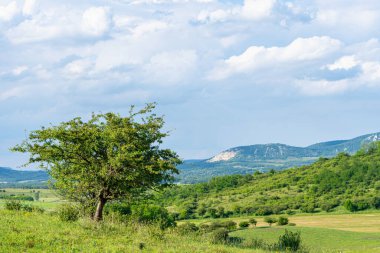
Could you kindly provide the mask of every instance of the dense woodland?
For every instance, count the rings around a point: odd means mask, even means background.
[[[177,219],[203,218],[213,218],[246,215],[266,215],[286,213],[304,212],[308,213],[324,211],[329,212],[343,207],[352,212],[369,209],[380,209],[380,143],[378,142],[364,148],[354,155],[342,153],[331,159],[321,158],[311,165],[294,168],[279,172],[273,170],[268,173],[256,173],[252,175],[233,175],[214,178],[208,182],[191,185],[179,185],[165,190],[157,196],[157,203],[161,203],[169,209]]]

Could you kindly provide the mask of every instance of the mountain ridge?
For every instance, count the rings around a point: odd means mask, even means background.
[[[292,167],[306,165],[311,163],[322,157],[332,157],[342,152],[353,154],[357,152],[362,146],[372,142],[380,140],[380,132],[355,137],[355,138],[344,140],[336,140],[317,143],[304,147],[291,146],[286,144],[278,143],[258,144],[243,146],[239,146],[227,149],[216,155],[207,159],[199,160],[185,160],[183,164],[178,167],[181,171],[178,181],[184,183],[204,182],[214,176],[219,176],[231,174],[246,174],[258,171],[264,172],[273,169],[280,170]]]

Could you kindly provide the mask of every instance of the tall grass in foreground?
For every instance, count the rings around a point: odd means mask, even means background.
[[[96,223],[88,219],[80,219],[76,222],[61,222],[57,215],[43,214],[35,212],[0,210],[0,252],[110,252],[177,252],[190,253],[197,252],[222,253],[235,252],[239,253],[248,252],[264,252],[260,250],[242,249],[226,245],[216,245],[211,243],[209,239],[193,233],[180,235],[175,229],[161,230],[158,226],[152,225],[144,225],[132,222],[130,223],[121,223],[116,217],[107,217],[105,221],[100,223]]]

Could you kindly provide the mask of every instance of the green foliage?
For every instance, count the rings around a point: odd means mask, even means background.
[[[176,230],[182,235],[185,235],[190,233],[194,233],[199,231],[199,227],[198,227],[193,223],[187,222],[183,224],[182,224],[178,226],[177,226]]]
[[[279,249],[283,250],[290,251],[294,252],[300,249],[301,245],[301,239],[300,232],[293,232],[286,230],[285,229],[285,234],[280,236],[279,238],[278,245]]]
[[[277,221],[277,225],[282,226],[287,225],[289,223],[289,219],[285,217],[281,216],[280,216]]]
[[[264,222],[268,223],[270,227],[271,225],[272,227],[272,224],[277,222],[277,219],[273,217],[265,217],[264,220]]]
[[[168,212],[165,208],[157,205],[149,204],[141,204],[139,205],[132,205],[131,210],[131,212],[132,218],[136,219],[138,222],[146,224],[154,224],[152,223],[158,224],[161,229],[165,229],[169,227],[175,227],[176,225],[174,219]]]
[[[239,227],[242,228],[248,228],[249,226],[249,222],[245,221],[243,221],[239,223]]]
[[[14,147],[13,151],[30,153],[29,164],[38,163],[40,167],[48,171],[54,180],[54,186],[68,199],[81,203],[86,203],[97,207],[94,219],[98,220],[102,219],[102,210],[107,201],[128,197],[133,197],[149,189],[160,189],[170,184],[173,180],[173,174],[177,173],[176,165],[181,162],[176,153],[168,149],[161,149],[160,145],[168,133],[161,130],[164,125],[164,119],[153,114],[154,104],[149,104],[143,109],[135,113],[132,106],[129,116],[123,117],[115,113],[93,114],[90,120],[84,122],[80,117],[58,125],[33,131],[29,135],[28,139],[21,144]]]
[[[9,210],[13,210],[17,211],[21,210],[22,206],[22,205],[20,201],[13,200],[9,200],[5,202],[5,209]]]
[[[228,243],[229,239],[229,233],[227,229],[225,228],[219,228],[217,229],[211,233],[211,242],[214,244],[224,244]]]
[[[250,220],[249,218],[249,223],[255,226],[257,225],[257,220],[253,218],[251,218]]]
[[[72,204],[63,204],[57,209],[57,213],[60,220],[66,222],[74,222],[78,220],[79,218],[79,210],[77,206]]]
[[[169,189],[165,189],[162,193],[156,196],[158,203],[173,207],[176,212],[183,210],[196,200],[197,208],[185,219],[202,217],[207,218],[214,218],[247,215],[267,216],[274,214],[292,214],[301,212],[312,213],[323,211],[330,212],[345,204],[345,200],[351,200],[353,205],[349,210],[356,211],[380,208],[379,188],[380,176],[380,143],[373,143],[369,149],[365,148],[353,156],[342,153],[333,158],[323,158],[310,165],[274,173],[256,173],[252,175],[238,175],[214,178],[209,182],[190,185],[179,185]]]

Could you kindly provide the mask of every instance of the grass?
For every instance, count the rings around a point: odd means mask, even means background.
[[[251,218],[255,218],[258,221],[257,228],[252,228],[241,230],[231,233],[231,236],[235,236],[243,238],[247,240],[255,238],[262,239],[268,242],[276,242],[279,236],[284,233],[285,228],[291,231],[301,231],[301,237],[306,247],[312,252],[380,252],[380,212],[362,212],[364,213],[346,214],[300,214],[293,216],[288,216],[290,223],[296,223],[295,227],[286,226],[282,227],[274,225],[270,228],[264,221],[264,217],[242,217],[219,219],[190,220],[197,224],[206,224],[215,221],[222,221],[231,220],[236,222],[247,221]]]
[[[64,202],[54,190],[46,189],[30,189],[8,188],[2,189],[6,191],[0,193],[2,195],[10,195],[14,194],[15,195],[34,196],[34,194],[33,190],[36,191],[40,191],[40,197],[39,201],[33,201],[27,202],[30,204],[45,208],[45,209],[49,210],[53,210],[55,208],[60,204]],[[4,199],[0,199],[0,207],[4,205],[5,200]]]
[[[0,252],[112,252],[176,252],[191,253],[195,252],[218,253],[227,253],[231,252],[242,253],[260,253],[260,250],[253,250],[243,249],[222,245],[213,245],[203,238],[194,235],[182,236],[171,230],[164,232],[153,226],[144,226],[136,224],[131,224],[127,225],[120,223],[106,222],[97,224],[89,220],[82,220],[73,223],[61,222],[57,217],[47,214],[41,214],[0,210]],[[144,244],[144,249],[140,251],[139,246]]]
[[[380,252],[380,233],[373,233],[355,232],[313,227],[261,227],[254,229],[247,229],[234,232],[230,235],[247,239],[251,239],[255,238],[262,239],[268,242],[276,242],[278,237],[287,229],[291,231],[300,231],[303,245],[312,252],[374,252]]]

